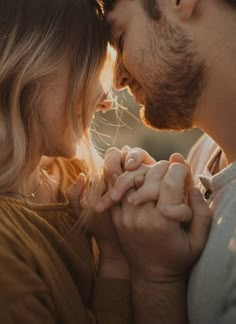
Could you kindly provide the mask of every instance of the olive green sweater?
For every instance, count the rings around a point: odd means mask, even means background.
[[[24,324],[45,323],[77,323],[122,324],[131,323],[130,304],[130,289],[128,281],[105,278],[100,278],[96,275],[93,251],[89,237],[76,225],[78,221],[64,195],[66,187],[72,182],[75,175],[75,167],[69,168],[64,160],[57,161],[63,174],[61,188],[61,203],[46,205],[28,203],[17,199],[1,196],[0,201],[0,323],[20,323]]]

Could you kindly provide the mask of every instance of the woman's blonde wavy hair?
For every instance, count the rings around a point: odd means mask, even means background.
[[[92,145],[87,127],[88,119],[94,107],[101,98],[101,90],[96,89],[98,79],[106,58],[107,48],[107,33],[103,15],[99,0],[0,0],[0,7],[0,155],[0,193],[8,192],[17,184],[22,183],[29,173],[29,162],[35,160],[35,154],[42,151],[42,130],[40,125],[39,112],[42,95],[42,85],[47,78],[55,72],[66,53],[70,71],[67,102],[68,118],[69,125],[76,141],[83,134],[80,145],[84,146],[89,167],[89,182],[96,183],[91,188],[90,194],[97,192],[101,173],[101,162]],[[82,124],[78,125],[78,120],[75,116],[75,106],[80,99],[82,110]]]

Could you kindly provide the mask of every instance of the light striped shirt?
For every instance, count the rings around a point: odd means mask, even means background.
[[[204,135],[197,143],[190,152],[189,159],[192,166],[196,182],[202,193],[206,194],[207,200],[213,212],[213,221],[208,241],[204,251],[200,259],[193,269],[189,284],[188,297],[189,324],[236,324],[236,162],[229,165],[221,171],[214,175],[212,174],[212,170],[214,163],[221,152],[219,148],[210,137]]]

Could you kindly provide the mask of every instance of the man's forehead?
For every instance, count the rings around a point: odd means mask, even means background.
[[[119,5],[121,5],[125,3],[133,1],[138,1],[136,0],[103,0],[103,7],[106,14],[106,15],[110,14],[108,13],[114,10],[114,8],[119,7]]]
[[[111,12],[112,13],[114,13],[114,11],[121,13],[123,10],[123,15],[127,7],[125,5],[136,2],[141,6],[151,19],[158,21],[161,17],[161,12],[159,6],[159,2],[161,1],[153,0],[103,0],[105,15],[106,13],[108,23],[110,23],[111,24],[115,22],[116,18],[112,18]]]

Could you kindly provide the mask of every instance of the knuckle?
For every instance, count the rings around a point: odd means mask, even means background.
[[[126,171],[118,177],[115,184],[116,188],[117,186],[121,186],[125,183],[129,182],[130,177],[131,177],[128,171]]]
[[[161,185],[163,190],[164,188],[167,191],[171,192],[176,191],[177,188],[178,190],[178,184],[174,181],[173,180],[173,179],[168,178],[164,178]]]
[[[136,188],[139,188],[144,184],[145,176],[142,174],[135,176],[134,181]]]
[[[157,186],[151,185],[150,187],[146,189],[146,197],[150,198],[150,200],[154,200],[158,199],[159,191],[159,186]]]
[[[163,177],[166,173],[169,167],[169,162],[165,161],[160,161],[156,163],[152,166],[148,168],[150,168],[150,170],[148,174],[149,177],[155,179],[159,179]]]
[[[161,160],[157,162],[157,164],[156,162],[154,166],[159,167],[167,167],[167,169],[170,165],[170,162],[165,160]]]
[[[159,212],[164,215],[169,214],[169,206],[165,204],[160,204],[159,207]]]
[[[175,162],[176,163],[171,164],[169,168],[169,170],[173,173],[174,173],[185,176],[187,175],[189,171],[188,167],[183,164]]]

